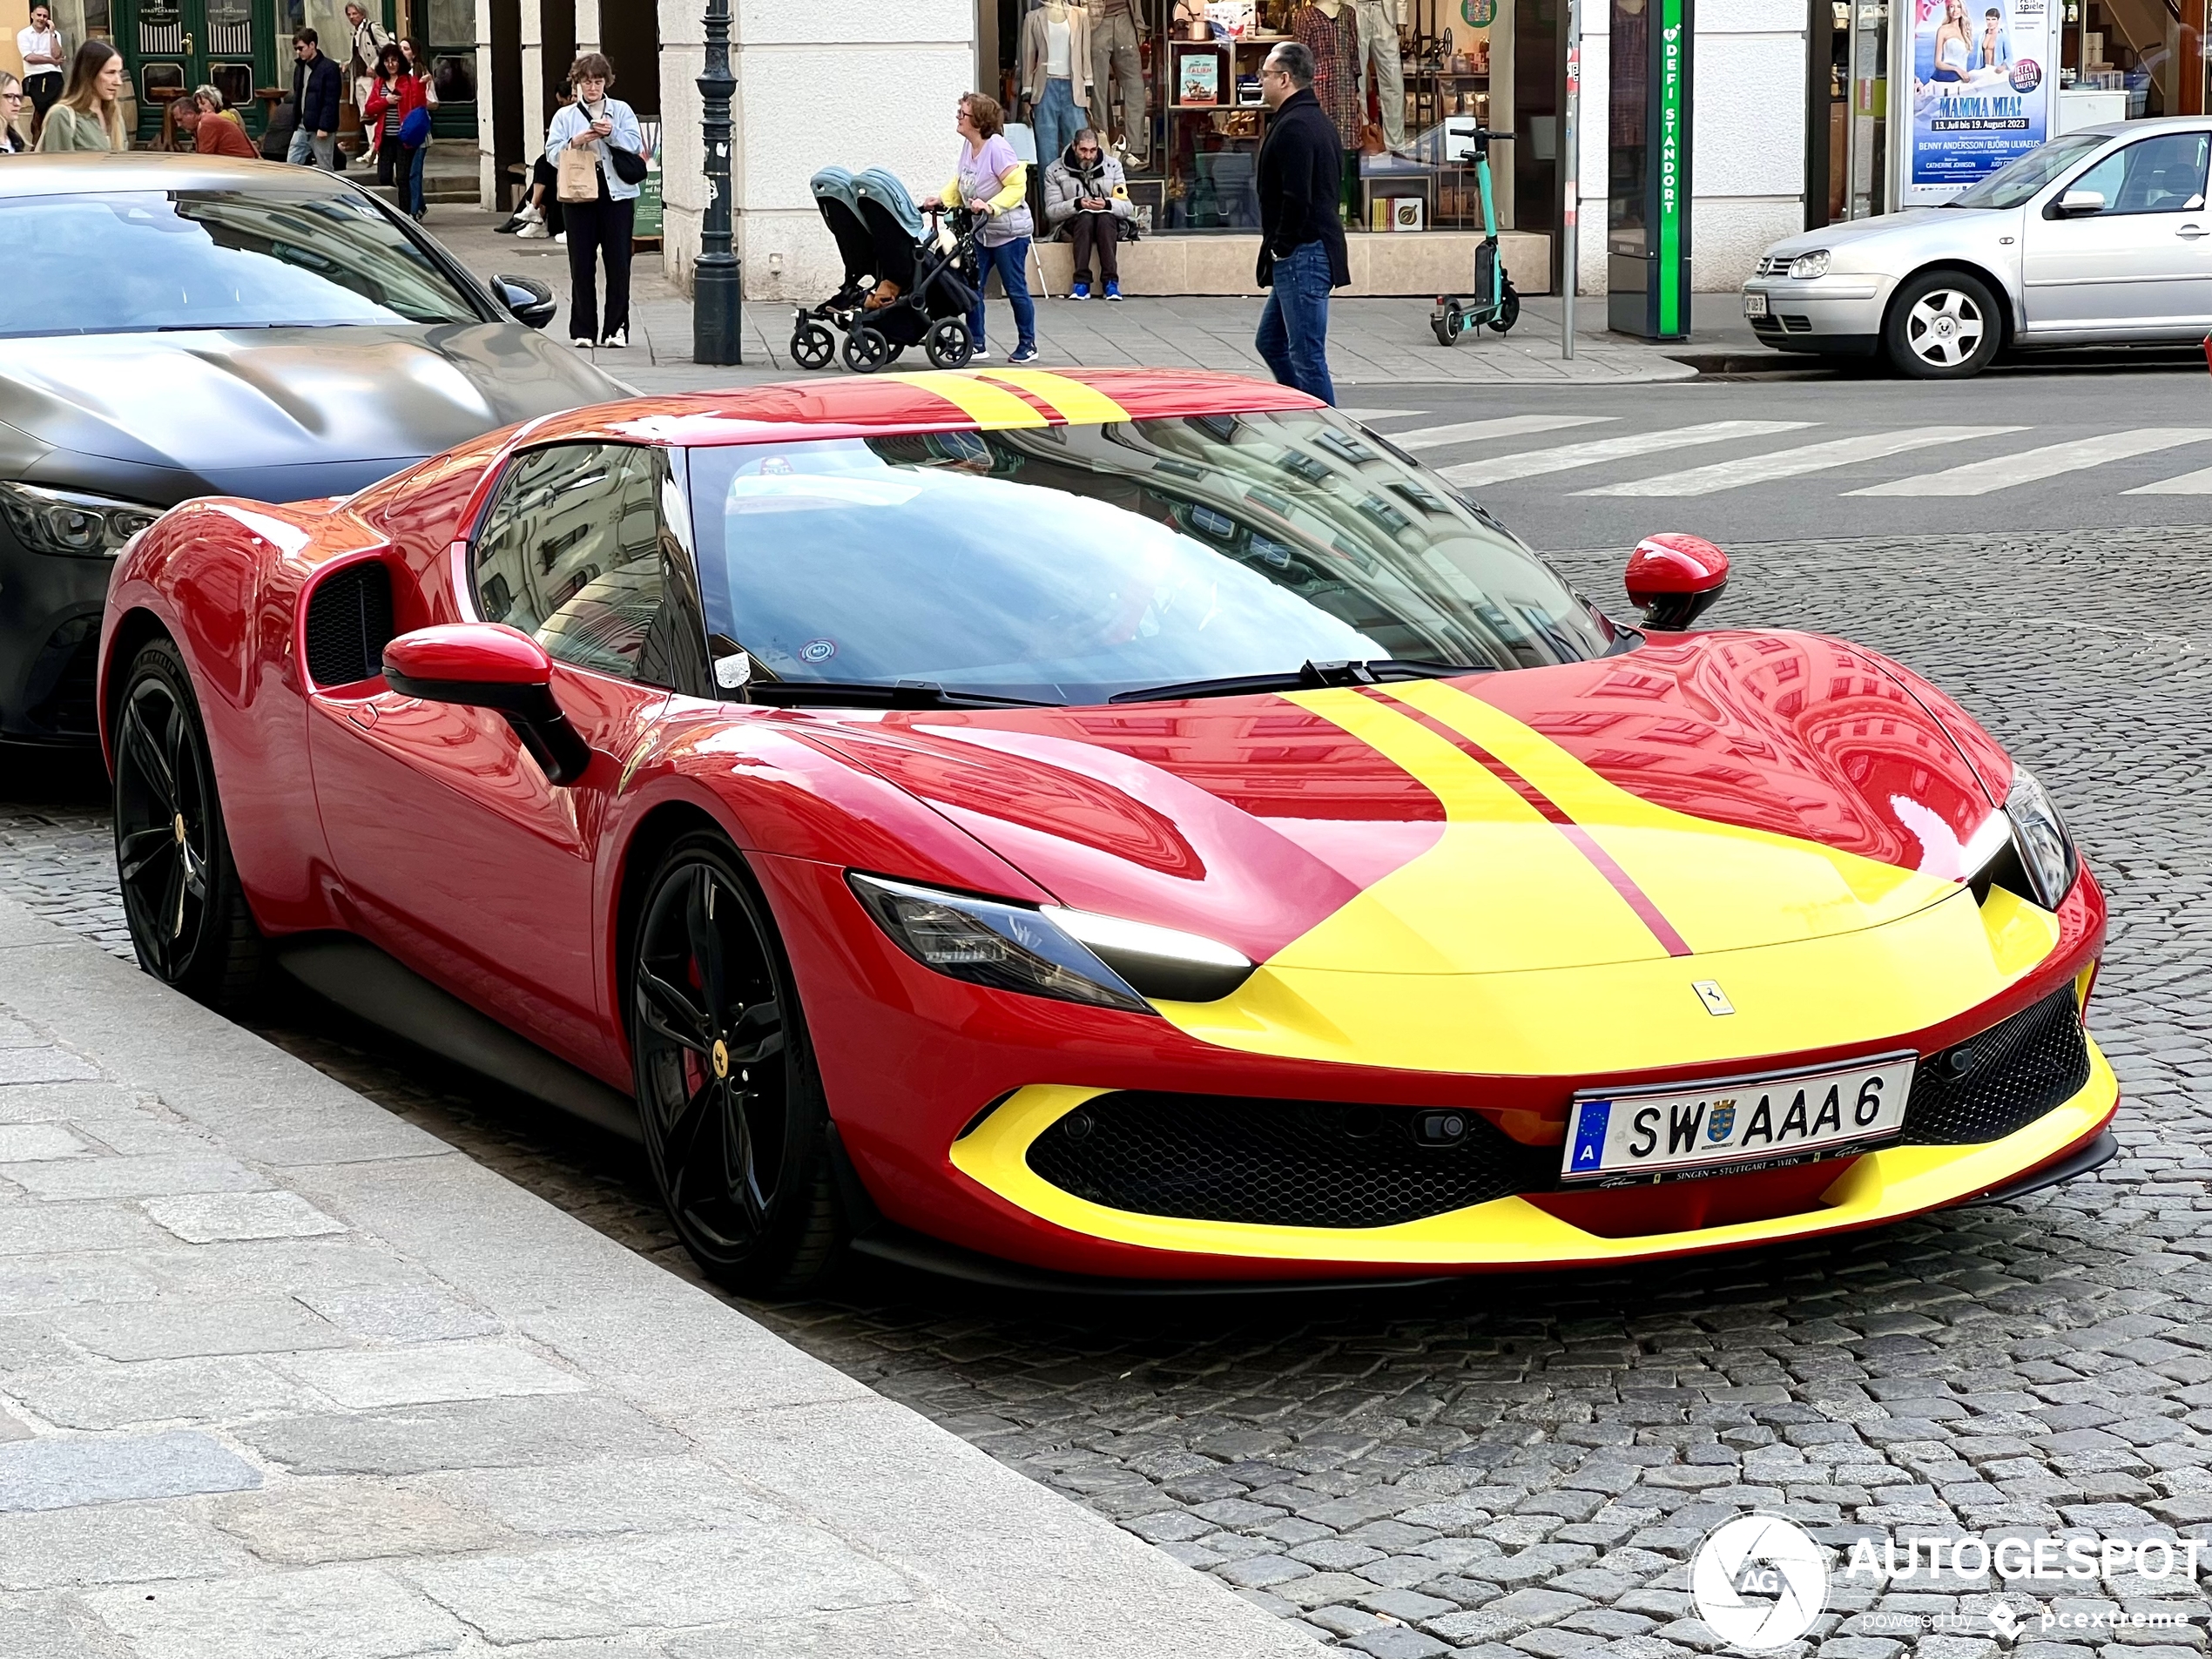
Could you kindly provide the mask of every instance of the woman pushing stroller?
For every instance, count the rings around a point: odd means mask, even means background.
[[[1004,115],[998,102],[981,93],[968,93],[959,100],[956,125],[964,143],[954,173],[941,193],[921,205],[930,210],[966,203],[978,219],[973,239],[981,269],[969,323],[974,349],[970,361],[986,361],[984,290],[992,269],[998,271],[1018,328],[1017,346],[1007,361],[1018,366],[1036,358],[1034,307],[1026,280],[1027,261],[1035,226],[1026,198],[1028,170],[1003,134]]]

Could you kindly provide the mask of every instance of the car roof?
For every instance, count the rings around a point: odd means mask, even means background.
[[[2061,136],[2089,135],[2107,138],[2175,130],[2202,130],[2212,126],[2212,114],[2148,118],[2114,123],[2104,123],[2072,129]]]
[[[541,418],[514,431],[509,448],[553,442],[640,442],[681,447],[711,447],[802,439],[871,437],[941,431],[1062,427],[1139,420],[1318,408],[1320,401],[1292,388],[1242,375],[1192,369],[1084,368],[1047,370],[1009,368],[833,376],[718,392],[637,398]]]
[[[329,197],[355,192],[357,188],[339,174],[276,162],[208,157],[189,152],[131,152],[119,153],[32,153],[6,158],[0,165],[5,197],[181,189],[263,191],[280,186],[287,194]]]

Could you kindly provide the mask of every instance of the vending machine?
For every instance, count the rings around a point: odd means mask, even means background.
[[[1610,0],[1608,109],[1608,317],[1610,329],[1653,340],[1685,340],[1691,329],[1690,105],[1693,0]]]

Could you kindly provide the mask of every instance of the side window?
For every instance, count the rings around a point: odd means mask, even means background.
[[[471,566],[479,615],[530,632],[556,661],[610,676],[704,695],[706,690],[704,628],[688,559],[661,512],[671,457],[663,450],[634,446],[574,444],[525,452],[511,463],[473,543]]]
[[[2106,206],[2097,217],[2196,211],[2205,206],[2208,151],[2212,135],[2201,132],[2185,132],[2144,138],[2104,158],[2067,186],[2067,191],[2094,192],[2104,197]]]

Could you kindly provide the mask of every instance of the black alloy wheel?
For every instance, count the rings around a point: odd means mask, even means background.
[[[826,368],[834,360],[837,351],[835,338],[829,328],[819,320],[806,317],[795,328],[789,345],[792,357],[798,366],[811,371]]]
[[[926,337],[925,348],[930,362],[939,369],[955,370],[966,368],[973,357],[974,348],[972,338],[966,320],[957,317],[945,317],[934,321]]]
[[[159,637],[141,649],[132,665],[116,713],[113,813],[118,875],[127,924],[138,959],[144,970],[201,1001],[226,1008],[243,1001],[261,980],[267,954],[233,866],[207,743],[187,671],[173,643]]]
[[[717,835],[688,835],[668,852],[646,892],[631,963],[631,1026],[640,1115],[650,1164],[680,1238],[707,1273],[734,1291],[773,1296],[799,1295],[822,1280],[835,1265],[846,1232],[836,1200],[822,1088],[785,959],[764,903],[731,845]]]

